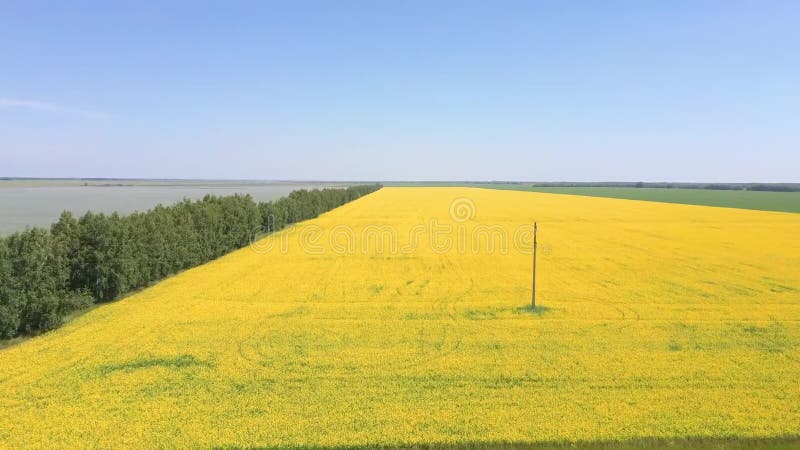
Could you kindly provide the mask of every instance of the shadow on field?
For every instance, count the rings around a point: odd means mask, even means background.
[[[338,446],[243,447],[234,447],[222,446],[214,448],[227,449],[272,449],[363,450],[392,450],[397,449],[420,450],[452,450],[465,449],[469,450],[490,449],[513,450],[540,449],[576,449],[599,450],[666,449],[675,450],[682,449],[693,450],[697,449],[710,450],[745,449],[768,450],[791,450],[800,448],[800,435],[775,438],[712,438],[702,437],[675,439],[658,439],[652,438],[621,441],[563,442],[478,442],[382,445]]]

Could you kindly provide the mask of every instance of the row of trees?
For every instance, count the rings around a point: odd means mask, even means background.
[[[208,196],[198,201],[185,200],[171,206],[158,206],[149,211],[125,216],[87,213],[78,219],[66,211],[50,229],[32,228],[0,239],[0,339],[49,330],[59,325],[67,315],[94,303],[112,300],[183,270],[199,265],[248,244],[259,233],[277,231],[290,224],[308,219],[379,189],[381,185],[360,185],[341,189],[298,190],[276,201],[257,203],[248,195]]]
[[[641,181],[637,182],[541,182],[530,184],[533,187],[626,187],[649,188],[674,188],[720,190],[738,190],[761,191],[786,192],[800,192],[800,183],[700,183],[678,182],[646,182]],[[510,182],[506,184],[525,184],[521,182]]]

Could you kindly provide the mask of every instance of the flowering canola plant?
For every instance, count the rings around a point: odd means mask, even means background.
[[[800,415],[800,215],[602,198],[468,188],[386,188],[207,264],[194,268],[120,301],[98,307],[57,330],[0,351],[0,448],[279,446],[617,440],[644,437],[723,436],[771,436],[797,434]],[[537,310],[530,311],[531,262],[529,225],[535,220],[539,226]]]

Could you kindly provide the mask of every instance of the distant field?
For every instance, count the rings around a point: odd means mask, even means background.
[[[558,443],[590,443],[588,448],[792,448],[798,446],[800,349],[800,240],[800,215],[475,188],[386,188],[207,264],[185,272],[120,301],[98,307],[54,331],[0,350],[0,447],[82,448],[273,447],[416,445],[528,448],[548,448]],[[512,239],[536,219],[540,225],[539,310],[530,311],[531,256],[525,240],[502,243],[502,235]]]
[[[482,186],[488,188],[532,191],[536,192],[590,196],[686,204],[737,208],[757,210],[791,212],[800,212],[800,192],[776,192],[733,190],[688,189],[678,188],[638,188],[616,187],[537,187],[521,184],[487,184]]]
[[[115,211],[124,214],[150,209],[159,204],[172,204],[185,198],[199,199],[208,194],[216,195],[249,194],[257,201],[269,201],[285,196],[293,190],[319,188],[346,185],[342,183],[315,183],[243,181],[167,180],[87,180],[0,180],[0,236],[34,226],[48,227],[57,220],[62,211],[67,210],[79,216],[88,211],[110,213]]]
[[[470,187],[550,193],[626,199],[695,205],[725,207],[768,211],[789,212],[800,212],[800,192],[786,192],[674,188],[599,187],[556,187],[534,186],[529,183],[479,182],[386,182],[385,186],[406,187]]]

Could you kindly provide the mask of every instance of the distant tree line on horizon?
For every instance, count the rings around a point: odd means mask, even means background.
[[[695,183],[673,182],[539,182],[535,183],[520,183],[527,184],[533,187],[625,187],[648,188],[668,188],[722,190],[772,191],[773,192],[800,192],[800,183]]]
[[[206,196],[201,200],[193,201],[187,199],[170,206],[159,205],[148,211],[124,216],[89,212],[78,218],[66,210],[49,229],[32,228],[0,238],[0,339],[42,332],[59,326],[68,315],[93,304],[110,301],[184,270],[200,265],[246,245],[258,234],[277,231],[293,223],[307,220],[379,189],[381,184],[369,184],[337,189],[297,190],[275,201],[255,202],[250,195]]]
[[[504,181],[500,180],[482,181],[434,181],[418,180],[416,181],[403,181],[387,182],[387,185],[438,186],[485,186],[489,187],[501,185],[529,188],[552,187],[550,188],[568,187],[647,188],[680,189],[731,190],[752,191],[789,192],[800,192],[800,183],[708,183],[686,182],[623,182],[615,181],[593,182],[547,181]]]

